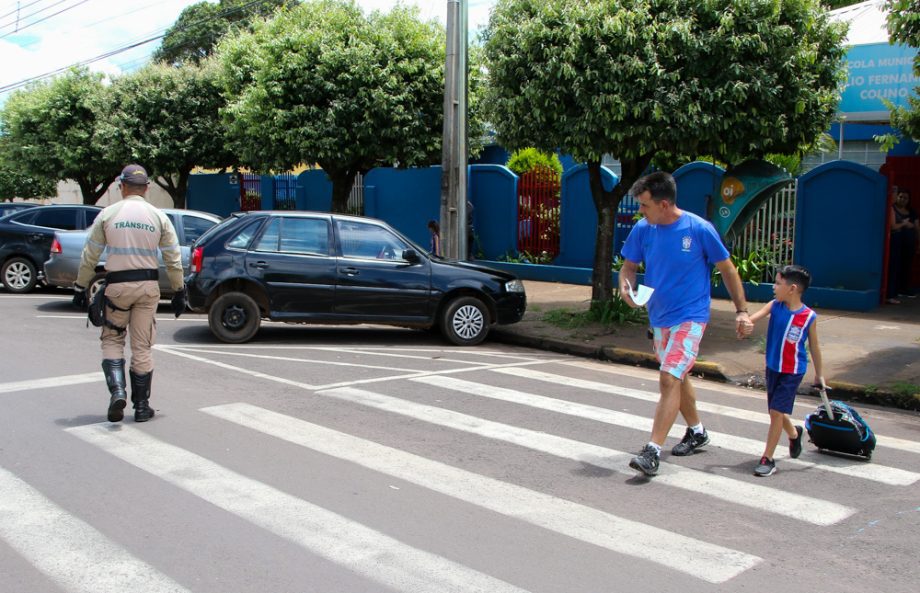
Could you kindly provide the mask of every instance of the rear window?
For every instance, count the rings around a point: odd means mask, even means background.
[[[31,224],[39,226],[64,230],[77,230],[76,216],[77,212],[69,208],[52,208],[47,210],[43,210],[38,213]]]
[[[210,229],[216,225],[217,223],[209,219],[196,216],[183,215],[182,219],[184,232],[184,238],[183,245],[191,245],[207,232]]]
[[[259,218],[250,222],[241,228],[227,241],[226,245],[228,248],[243,249],[247,248],[258,231],[263,219]]]

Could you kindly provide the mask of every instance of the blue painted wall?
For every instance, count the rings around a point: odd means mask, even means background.
[[[879,303],[885,238],[886,193],[887,181],[883,176],[867,167],[847,161],[833,161],[815,168],[799,178],[798,193],[796,201],[795,262],[811,270],[814,285],[828,288],[875,292],[875,303]]]
[[[504,165],[472,165],[470,169],[470,197],[474,207],[474,226],[476,238],[476,253],[481,252],[484,259],[495,260],[510,254],[517,255],[517,241],[518,207],[517,198],[518,176]]]
[[[582,164],[571,168],[563,173],[561,192],[560,225],[560,251],[554,263],[561,266],[582,267],[593,267],[598,219],[590,190],[587,166]],[[602,184],[607,191],[612,190],[619,181],[618,177],[606,167],[602,167]],[[619,252],[617,240],[625,240],[625,234],[620,238],[615,232],[614,241],[614,254]]]
[[[298,177],[295,197],[298,209],[327,212],[331,209],[332,195],[332,184],[325,172],[319,169],[303,171]]]
[[[427,250],[430,235],[427,226],[429,220],[440,220],[441,166],[411,169],[374,168],[365,176],[364,207],[366,216],[382,219]]]
[[[677,186],[677,204],[679,208],[691,212],[709,220],[708,205],[709,201],[715,197],[720,190],[720,185],[725,171],[720,167],[706,162],[692,162],[681,167],[673,173]]]
[[[187,208],[213,213],[222,217],[226,217],[240,209],[239,192],[239,184],[230,182],[238,177],[231,174],[198,174],[190,176],[187,195]]]

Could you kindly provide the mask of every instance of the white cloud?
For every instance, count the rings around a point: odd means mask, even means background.
[[[55,6],[54,0],[41,0],[21,10],[20,31],[14,29],[15,14],[0,17],[0,88],[93,59],[115,50],[161,34],[170,27],[183,9],[200,0],[68,0]],[[91,63],[90,69],[112,75],[132,70],[145,63],[148,57],[159,45],[159,41],[154,41],[134,49]],[[471,33],[486,24],[489,11],[496,0],[468,0],[468,22]],[[404,4],[418,5],[421,18],[446,21],[447,0],[403,0]],[[388,10],[397,4],[396,0],[356,0],[366,10]],[[16,7],[11,2],[0,3],[0,14],[5,15]],[[51,17],[33,26],[23,26],[46,17]],[[27,16],[43,8],[48,10],[32,16]],[[1,104],[9,93],[0,93]],[[53,13],[69,8],[59,14]]]

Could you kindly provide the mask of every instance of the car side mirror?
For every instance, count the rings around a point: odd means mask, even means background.
[[[412,264],[416,264],[420,262],[420,257],[418,253],[413,249],[407,249],[402,252],[402,259]]]

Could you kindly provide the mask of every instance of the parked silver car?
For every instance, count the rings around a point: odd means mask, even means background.
[[[52,245],[50,257],[44,264],[44,278],[48,285],[66,288],[72,287],[78,273],[82,251],[88,235],[88,230],[80,231],[57,231]],[[181,259],[184,271],[188,274],[191,245],[206,231],[221,221],[221,217],[205,212],[180,209],[162,209],[172,221],[179,239],[181,251]],[[92,279],[88,288],[89,298],[93,297],[105,275],[104,265],[106,256],[104,252],[96,269],[96,274]],[[173,295],[165,269],[161,255],[159,281],[162,296],[167,299]]]

